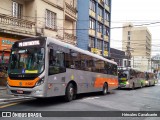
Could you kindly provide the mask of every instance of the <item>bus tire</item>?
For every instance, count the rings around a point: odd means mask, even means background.
[[[151,85],[150,81],[148,86],[150,87]]]
[[[67,86],[65,94],[65,101],[68,102],[72,101],[74,98],[74,96],[75,92],[74,94],[75,90],[73,84],[69,83]]]
[[[132,85],[132,90],[136,89],[135,88],[134,82]]]
[[[104,82],[102,93],[104,95],[106,95],[108,91],[108,85],[105,83]]]
[[[155,86],[156,82],[155,84],[155,80],[153,86]]]

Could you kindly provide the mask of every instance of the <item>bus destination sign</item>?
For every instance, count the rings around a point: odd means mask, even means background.
[[[17,45],[20,47],[32,46],[36,45],[40,45],[40,41],[38,40],[34,41],[31,41],[21,42]]]

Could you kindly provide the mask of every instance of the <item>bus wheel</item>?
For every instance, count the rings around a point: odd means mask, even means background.
[[[104,82],[102,93],[104,95],[106,95],[108,91],[108,85],[105,83]]]
[[[155,84],[155,80],[153,86],[155,86],[156,82]]]
[[[68,102],[72,101],[75,93],[74,94],[74,90],[75,92],[73,84],[70,83],[67,87],[66,89],[65,96],[65,100]]]
[[[149,86],[150,88],[151,84],[149,81]]]
[[[135,88],[135,86],[133,82],[132,89],[133,91]]]

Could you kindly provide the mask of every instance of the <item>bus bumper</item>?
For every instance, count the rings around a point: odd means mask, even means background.
[[[7,86],[7,93],[10,95],[24,96],[29,97],[46,97],[45,93],[42,86],[37,86],[33,88],[24,88],[12,87],[8,85]]]
[[[119,84],[119,88],[130,88],[130,85],[128,84]]]

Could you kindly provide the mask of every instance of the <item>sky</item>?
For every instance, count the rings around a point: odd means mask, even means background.
[[[122,29],[120,28],[113,28],[116,27],[122,27],[122,25],[126,22],[132,22],[134,26],[135,25],[141,25],[146,23],[156,23],[156,24],[146,25],[145,25],[149,30],[152,35],[152,56],[156,55],[156,54],[160,53],[160,15],[160,0],[112,0],[111,17],[111,47],[114,48],[122,50]],[[157,23],[155,22],[159,22],[159,23]]]

